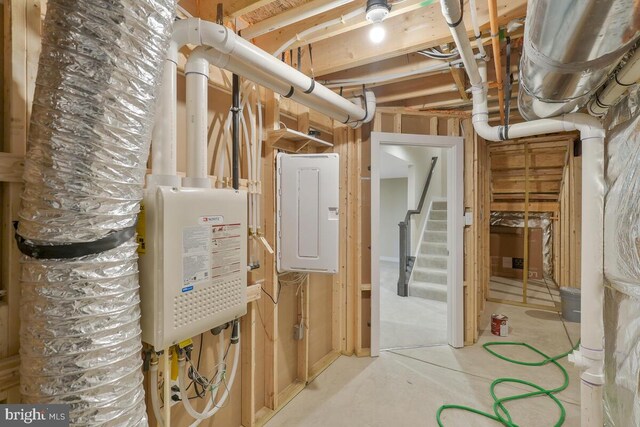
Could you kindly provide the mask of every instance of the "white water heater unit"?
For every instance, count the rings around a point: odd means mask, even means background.
[[[142,309],[142,340],[159,351],[246,314],[247,258],[247,193],[231,190],[165,187],[160,186],[147,190],[144,199],[144,210],[139,220],[141,305]]]

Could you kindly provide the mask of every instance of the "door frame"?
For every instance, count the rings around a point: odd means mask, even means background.
[[[464,346],[464,314],[463,299],[464,295],[463,282],[464,249],[463,245],[464,221],[464,141],[462,137],[391,133],[385,132],[371,132],[371,283],[371,356],[379,356],[380,347],[380,276],[378,259],[380,254],[379,239],[380,174],[379,161],[381,146],[389,145],[421,146],[447,149],[447,201],[448,205],[447,216],[447,246],[449,254],[447,270],[447,340],[449,345],[456,348]]]

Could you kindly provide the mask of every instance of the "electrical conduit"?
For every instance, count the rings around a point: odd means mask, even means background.
[[[602,403],[604,378],[603,369],[603,347],[604,333],[602,312],[603,308],[603,252],[604,160],[604,131],[600,122],[594,117],[583,114],[569,114],[558,117],[515,124],[508,127],[499,126],[493,127],[489,125],[487,102],[486,65],[482,63],[476,64],[463,22],[453,25],[462,16],[458,0],[441,0],[442,12],[446,20],[450,25],[450,30],[465,66],[472,87],[473,105],[473,125],[478,135],[489,141],[496,141],[559,132],[577,130],[583,142],[582,231],[581,266],[582,288],[581,309],[582,317],[580,350],[573,353],[570,358],[581,370],[581,418],[583,427],[603,426],[603,407]]]

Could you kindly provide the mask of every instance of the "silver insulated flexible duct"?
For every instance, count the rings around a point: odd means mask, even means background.
[[[175,0],[48,0],[25,167],[25,183],[17,237],[23,256],[20,345],[21,361],[21,392],[26,403],[68,403],[71,425],[137,426],[147,424],[142,383],[137,254],[134,232],[148,156],[156,93],[170,39]]]
[[[635,15],[640,14],[639,3],[635,0],[530,0],[527,9],[523,52],[520,73],[519,112],[528,120],[549,117],[574,111],[586,104],[598,87],[602,85],[613,68],[638,39],[639,34]]]

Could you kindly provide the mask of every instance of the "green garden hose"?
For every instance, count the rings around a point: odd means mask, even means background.
[[[557,405],[560,410],[560,417],[554,425],[556,427],[562,426],[566,417],[566,410],[555,394],[564,390],[569,386],[569,377],[565,368],[556,361],[565,357],[578,347],[579,343],[571,350],[553,357],[548,356],[541,351],[526,343],[518,342],[489,342],[483,344],[483,348],[493,355],[508,362],[520,365],[529,366],[542,366],[552,363],[560,370],[565,380],[562,385],[553,389],[546,389],[534,383],[516,378],[507,378],[509,377],[498,378],[491,383],[490,390],[491,395],[494,401],[493,408],[493,414],[469,407],[461,405],[451,404],[442,405],[438,410],[436,414],[436,419],[440,427],[444,427],[441,417],[442,412],[448,409],[455,409],[469,412],[480,415],[495,421],[507,427],[517,427],[512,418],[504,403],[536,396],[545,395],[549,397]],[[493,346],[519,346],[524,347],[543,357],[543,360],[536,362],[528,362],[511,359],[498,353],[490,348]],[[503,397],[498,397],[495,392],[496,386],[502,383],[509,383],[522,384],[533,388],[537,391]]]

